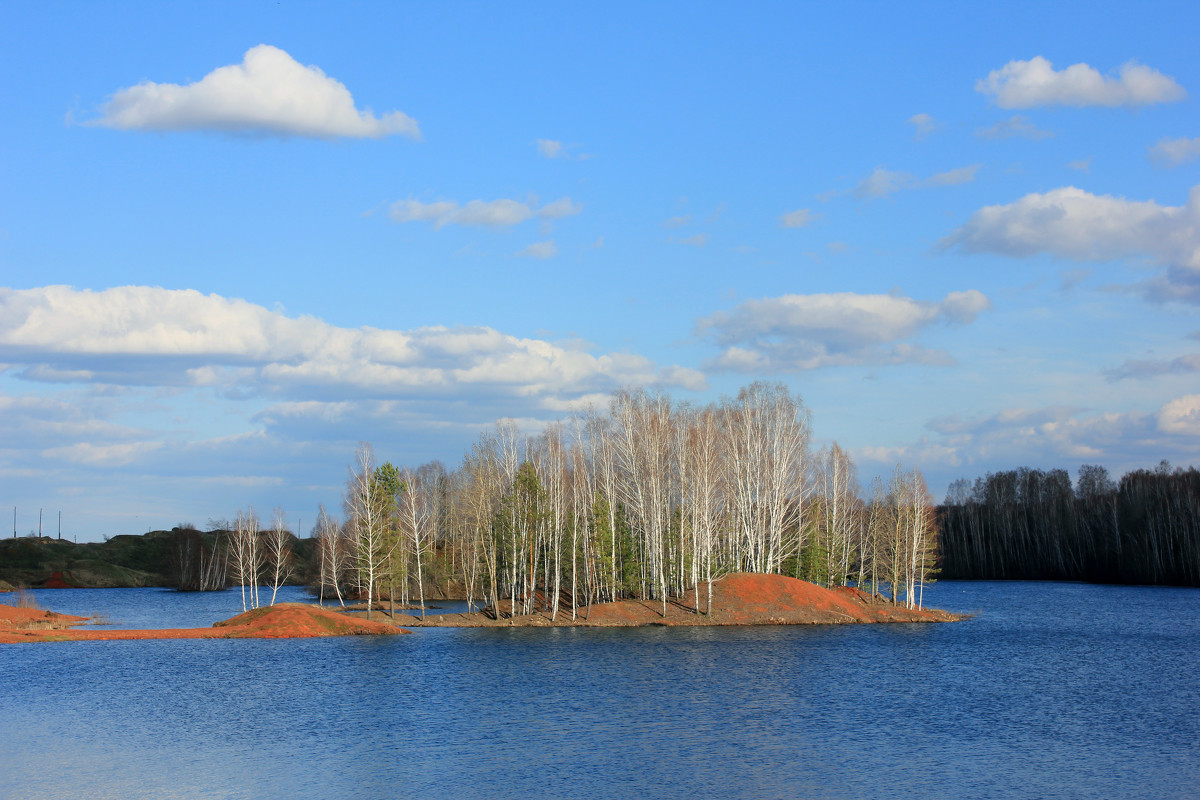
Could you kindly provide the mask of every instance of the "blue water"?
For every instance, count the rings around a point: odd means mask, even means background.
[[[1027,583],[941,582],[926,591],[930,604],[978,615],[959,624],[705,629],[421,629],[411,636],[308,640],[222,640],[60,643],[0,647],[0,797],[264,797],[384,798],[403,797],[769,797],[860,798],[892,796],[958,798],[1195,797],[1200,789],[1200,590]],[[103,594],[174,603],[179,595],[143,590],[91,590],[97,604]],[[47,608],[84,611],[54,602],[61,592],[37,594]],[[214,596],[184,595],[203,603]]]

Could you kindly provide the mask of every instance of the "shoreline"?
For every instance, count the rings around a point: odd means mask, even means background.
[[[217,623],[209,628],[89,630],[77,627],[86,624],[90,618],[61,614],[43,610],[0,606],[0,644],[64,641],[160,640],[165,639],[310,638],[335,636],[407,634],[411,632],[387,623],[356,618],[314,606],[296,603],[282,603],[255,609]]]

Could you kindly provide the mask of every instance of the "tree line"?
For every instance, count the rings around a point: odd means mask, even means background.
[[[916,607],[935,570],[937,534],[933,504],[920,472],[897,467],[889,481],[875,480],[864,496],[850,456],[836,444],[812,454],[809,413],[800,399],[783,386],[756,382],[721,402],[699,407],[644,389],[615,392],[605,413],[592,408],[526,436],[510,421],[479,437],[455,471],[435,461],[415,468],[379,463],[370,445],[360,445],[347,482],[340,520],[321,507],[315,527],[318,590],[323,598],[366,600],[370,609],[381,597],[424,608],[427,587],[436,585],[443,594],[456,593],[500,616],[540,610],[575,616],[596,602],[636,598],[665,605],[686,591],[733,572],[783,573],[829,586],[851,584],[873,591],[887,585],[892,601]],[[696,610],[705,614],[712,603],[711,590]]]
[[[1111,583],[1200,586],[1200,471],[1193,467],[1172,469],[1165,460],[1155,469],[1136,469],[1114,482],[1104,467],[1083,464],[1074,487],[1066,470],[1017,469],[985,475],[972,483],[963,478],[950,485],[944,505],[938,509],[944,578],[981,579],[1070,580]]]

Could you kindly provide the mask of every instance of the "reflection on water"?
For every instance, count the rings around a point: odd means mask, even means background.
[[[633,797],[867,797],[895,793],[924,797],[1187,797],[1200,779],[1200,728],[1193,715],[1200,706],[1200,591],[1076,585],[944,582],[928,591],[933,604],[979,615],[961,624],[721,629],[421,629],[414,636],[293,641],[169,641],[68,643],[1,647],[0,797]],[[178,595],[150,590],[113,590],[171,603]]]

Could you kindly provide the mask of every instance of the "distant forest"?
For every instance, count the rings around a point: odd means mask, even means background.
[[[1114,483],[1103,466],[1082,465],[1074,488],[1066,470],[1017,469],[952,483],[939,512],[942,578],[953,579],[1072,580],[1107,583],[1200,586],[1200,471],[1193,467],[1172,469],[1165,460],[1155,469],[1133,470]]]

